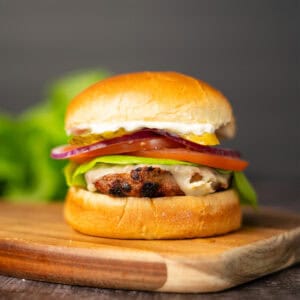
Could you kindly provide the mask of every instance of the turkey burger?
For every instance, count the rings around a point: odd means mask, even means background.
[[[174,72],[143,72],[116,76],[100,81],[82,92],[69,105],[66,116],[66,131],[70,137],[69,144],[53,149],[52,154],[53,159],[68,159],[69,163],[65,170],[67,182],[70,187],[66,198],[65,209],[65,218],[73,228],[83,233],[103,237],[133,239],[170,239],[202,237],[223,234],[239,228],[241,224],[241,214],[240,203],[256,205],[256,194],[242,172],[249,164],[240,157],[239,152],[217,146],[221,138],[232,138],[235,133],[235,121],[229,101],[218,91],[206,83],[195,78]]]

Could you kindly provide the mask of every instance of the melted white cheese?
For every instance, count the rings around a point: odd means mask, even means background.
[[[204,167],[200,167],[177,165],[152,165],[152,167],[158,167],[171,173],[180,188],[185,194],[185,195],[198,196],[209,194],[215,192],[213,184],[220,182],[226,186],[228,186],[229,179],[230,175],[226,175],[220,174],[210,168]],[[85,174],[85,178],[87,185],[87,190],[94,192],[96,191],[95,182],[100,179],[104,176],[109,174],[113,174],[128,173],[137,168],[147,166],[146,165],[141,165],[133,165],[119,166],[107,167],[107,165],[103,166],[100,165],[89,171]],[[199,174],[201,178],[200,180],[192,180],[194,174]]]
[[[129,132],[138,130],[144,128],[149,128],[162,129],[171,131],[175,132],[179,134],[189,134],[201,135],[205,133],[214,133],[215,129],[213,125],[208,123],[197,124],[193,124],[172,122],[160,122],[138,121],[124,121],[126,122],[104,123],[97,123],[81,124],[72,128],[72,129],[67,130],[67,134],[69,135],[73,134],[74,135],[82,133],[82,131],[86,131],[92,134],[101,134],[105,132],[114,132],[120,129],[124,129],[124,130]]]

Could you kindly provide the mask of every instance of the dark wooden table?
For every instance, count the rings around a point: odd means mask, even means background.
[[[291,299],[300,299],[300,263],[285,270],[267,276],[224,292],[209,294],[173,294],[116,290],[92,288],[49,283],[13,278],[4,276],[0,276],[0,299],[97,299],[101,300],[106,299],[258,299],[282,299],[286,300]],[[280,180],[276,181],[262,181],[256,184],[256,187],[260,196],[260,203],[264,205],[271,205],[294,211],[300,211],[300,187],[299,180],[295,180],[285,181]]]

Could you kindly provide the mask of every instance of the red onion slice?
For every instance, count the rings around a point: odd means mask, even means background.
[[[120,143],[141,140],[148,138],[154,138],[160,136],[160,135],[150,131],[139,131],[134,133],[125,135],[107,140],[105,140],[88,145],[79,147],[76,147],[72,148],[72,146],[67,145],[54,148],[51,152],[51,157],[55,159],[65,159],[78,155],[107,147],[108,146]]]
[[[182,138],[178,135],[177,134],[168,132],[164,130],[156,129],[144,129],[143,132],[147,132],[147,131],[161,135],[174,141],[184,146],[188,149],[200,152],[214,154],[223,156],[234,157],[240,158],[241,156],[239,152],[235,150],[230,149],[220,148],[203,145],[198,144],[188,140]]]
[[[201,145],[188,140],[182,138],[177,134],[158,129],[151,129],[146,128],[139,131],[129,134],[107,140],[105,140],[88,145],[79,147],[74,147],[67,145],[54,148],[51,152],[51,157],[55,159],[66,159],[75,156],[93,151],[104,148],[109,146],[123,143],[128,142],[128,143],[149,138],[156,138],[162,136],[174,142],[179,145],[181,145],[188,149],[200,152],[213,154],[218,155],[239,158],[241,154],[235,150],[219,148],[208,146]]]

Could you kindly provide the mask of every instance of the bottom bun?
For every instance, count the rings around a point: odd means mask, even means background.
[[[64,211],[67,222],[76,230],[89,235],[112,238],[129,239],[176,239],[202,237],[212,236],[226,233],[239,228],[241,224],[241,212],[238,194],[232,189],[203,196],[181,196],[154,198],[141,198],[135,197],[119,198],[111,197],[107,195],[90,192],[81,188],[71,187],[68,192]]]

